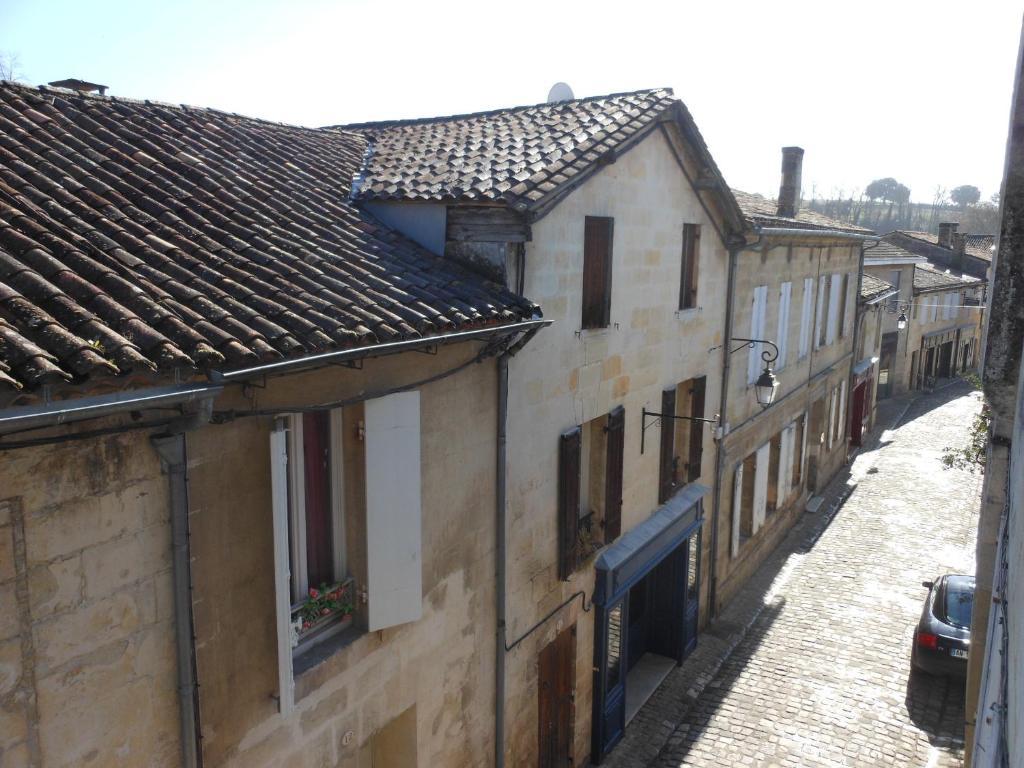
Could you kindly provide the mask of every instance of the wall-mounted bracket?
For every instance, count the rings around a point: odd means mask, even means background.
[[[645,446],[645,435],[646,429],[657,424],[661,424],[664,418],[669,418],[675,420],[683,420],[694,421],[716,425],[720,422],[717,414],[713,419],[678,415],[667,416],[663,414],[649,411],[645,408],[642,408],[641,456],[644,452]],[[648,424],[648,418],[653,418],[654,420]]]

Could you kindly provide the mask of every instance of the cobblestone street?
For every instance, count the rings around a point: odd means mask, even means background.
[[[885,404],[873,441],[831,485],[821,512],[804,516],[740,597],[701,638],[698,651],[670,676],[633,722],[609,766],[961,766],[964,712],[962,681],[933,678],[909,671],[912,636],[926,593],[920,582],[946,572],[973,572],[973,548],[982,476],[941,467],[942,447],[966,444],[969,425],[980,408],[980,395],[959,383],[915,400]],[[710,661],[717,650],[724,661]]]

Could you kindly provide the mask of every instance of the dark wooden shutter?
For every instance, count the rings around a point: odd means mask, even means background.
[[[605,217],[586,217],[584,237],[584,258],[582,300],[582,328],[599,328],[608,326],[610,318],[612,263],[613,219]]]
[[[661,431],[660,454],[659,487],[659,503],[663,503],[669,499],[674,488],[673,475],[674,453],[674,421],[676,397],[676,389],[663,390],[661,410],[662,417],[660,427]]]
[[[621,534],[621,517],[623,482],[624,444],[624,406],[618,406],[608,415],[607,436],[605,496],[604,537],[605,543],[610,543]]]
[[[695,481],[700,477],[705,422],[691,421],[689,431],[689,450],[687,479],[689,483]],[[704,418],[706,386],[706,377],[700,377],[692,380],[692,386],[690,396],[690,416],[696,418]]]
[[[578,532],[580,505],[581,461],[581,427],[576,427],[572,430],[562,435],[560,439],[559,469],[558,540],[558,550],[559,578],[566,581],[576,568],[578,547]]]
[[[689,309],[697,306],[697,287],[700,240],[700,225],[694,224],[685,224],[683,231],[683,242],[679,304],[679,309]]]

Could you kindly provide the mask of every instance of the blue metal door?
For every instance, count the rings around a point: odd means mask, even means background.
[[[610,606],[598,606],[598,612],[595,618],[595,648],[592,738],[592,749],[595,761],[599,762],[622,737],[625,727],[625,684],[627,656],[628,600],[625,596]]]

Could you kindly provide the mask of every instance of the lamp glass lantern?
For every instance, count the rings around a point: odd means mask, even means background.
[[[755,394],[757,401],[762,408],[766,408],[771,405],[774,400],[779,384],[777,377],[773,373],[767,364],[755,384]]]
[[[907,317],[905,312],[901,312],[897,319],[897,328],[899,332],[907,328]]]

